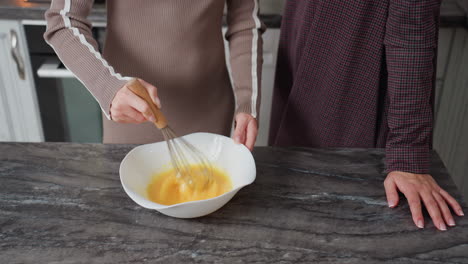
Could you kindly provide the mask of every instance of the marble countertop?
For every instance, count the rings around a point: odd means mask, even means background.
[[[64,143],[0,143],[0,258],[2,263],[181,263],[185,262],[250,263],[373,263],[468,263],[468,217],[456,217],[457,225],[445,232],[437,231],[426,215],[427,228],[420,230],[413,225],[405,199],[396,209],[387,208],[383,185],[383,151],[378,149],[348,149],[256,148],[254,152],[258,174],[255,183],[243,189],[225,206],[209,216],[187,220],[171,218],[136,205],[125,193],[120,184],[118,172],[120,162],[133,145],[76,144]],[[460,200],[460,195],[436,153],[432,157],[432,173],[440,185]]]
[[[50,5],[46,3],[32,3],[21,0],[0,0],[0,19],[8,19],[36,21],[44,21],[44,13]],[[446,27],[464,26],[468,28],[468,11],[466,8],[468,0],[442,0],[441,13],[441,26]],[[281,1],[276,1],[269,4],[272,4],[271,8],[262,8],[259,10],[267,10],[268,13],[262,13],[261,18],[268,27],[273,28],[279,28],[281,24]],[[93,10],[89,18],[94,23],[106,23],[106,15],[105,6],[97,4]],[[269,7],[268,2],[269,0],[259,2],[262,7],[262,5]]]

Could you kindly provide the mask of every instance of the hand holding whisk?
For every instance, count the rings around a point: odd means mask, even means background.
[[[153,102],[147,90],[137,79],[132,79],[126,86],[134,93],[146,101],[156,119],[154,123],[157,128],[161,131],[167,144],[171,158],[171,161],[174,168],[178,173],[178,177],[180,177],[191,187],[199,187],[203,188],[212,180],[212,164],[204,154],[194,146],[186,140],[182,138],[179,138],[169,126],[165,117],[161,111]],[[201,173],[206,180],[203,184],[196,184],[193,180],[193,173]],[[190,163],[197,164],[201,170],[193,171],[190,166]]]

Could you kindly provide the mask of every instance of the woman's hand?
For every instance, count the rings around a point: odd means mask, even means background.
[[[239,144],[243,144],[251,151],[252,151],[255,143],[258,132],[258,125],[257,120],[250,115],[245,113],[238,113],[235,118],[235,129],[233,137],[234,141]]]
[[[394,208],[399,202],[398,190],[402,192],[408,200],[413,220],[417,227],[424,228],[424,219],[422,213],[421,202],[424,204],[431,217],[434,224],[438,229],[443,231],[447,230],[446,224],[450,226],[455,226],[455,222],[450,211],[449,206],[453,209],[456,214],[460,216],[464,215],[461,207],[457,201],[437,184],[431,175],[407,173],[398,171],[394,171],[388,174],[384,183],[389,207]]]
[[[137,124],[149,121],[152,122],[156,121],[156,120],[147,102],[135,94],[125,85],[116,94],[112,102],[110,111],[112,120],[119,123],[132,123]],[[152,99],[158,108],[161,108],[161,104],[157,94],[157,88],[141,79],[137,80],[146,88]]]

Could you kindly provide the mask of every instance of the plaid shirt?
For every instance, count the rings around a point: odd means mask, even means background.
[[[398,170],[415,173],[429,173],[429,151],[431,147],[433,122],[433,100],[440,0],[357,0],[337,1],[289,0],[286,5],[280,42],[270,132],[270,144],[281,146],[336,147],[386,147],[387,172]]]

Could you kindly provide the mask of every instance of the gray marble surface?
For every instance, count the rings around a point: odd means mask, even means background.
[[[172,263],[192,262],[205,263],[431,263],[468,263],[468,217],[456,217],[457,226],[445,232],[437,231],[426,216],[427,228],[419,230],[413,225],[405,199],[396,209],[387,208],[383,186],[383,151],[376,149],[335,150],[290,148],[257,148],[254,152],[258,173],[256,182],[242,190],[225,206],[209,216],[188,220],[171,218],[140,207],[127,197],[120,184],[118,172],[120,161],[133,146],[119,145],[45,143],[0,143],[0,263]],[[433,154],[432,174],[443,187],[460,200],[460,195],[437,155]]]
[[[20,0],[0,0],[0,19],[31,20],[44,20],[44,13],[50,4],[44,3],[31,3]],[[468,10],[465,10],[467,0],[442,0],[441,11],[441,26],[448,27],[463,26],[468,27]],[[281,21],[281,8],[283,4],[283,0],[263,0],[259,3],[262,11],[261,18],[268,27],[275,28],[280,27]],[[93,10],[89,18],[93,22],[106,22],[106,15],[105,6],[97,4]]]

